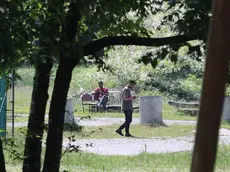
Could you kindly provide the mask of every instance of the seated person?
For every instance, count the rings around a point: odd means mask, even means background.
[[[106,107],[108,100],[108,93],[109,95],[108,90],[108,88],[103,87],[103,82],[101,81],[97,84],[99,84],[99,87],[95,89],[93,94],[94,96],[94,100],[98,100],[99,101],[98,106],[98,107],[102,106],[104,111],[106,111]]]

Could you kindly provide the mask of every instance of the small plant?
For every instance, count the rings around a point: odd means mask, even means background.
[[[7,139],[3,140],[3,149],[8,152],[9,152],[10,158],[14,159],[12,160],[22,161],[24,157],[23,156],[23,152],[21,152],[19,151],[19,147],[16,143],[16,139],[14,138],[5,138]]]

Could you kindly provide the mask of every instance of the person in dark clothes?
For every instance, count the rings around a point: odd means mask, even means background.
[[[124,87],[124,89],[122,91],[122,111],[124,112],[125,116],[125,121],[115,132],[120,135],[123,136],[122,130],[125,128],[125,136],[128,137],[132,137],[132,136],[129,131],[130,125],[131,121],[132,123],[133,104],[133,100],[134,100],[138,97],[131,95],[131,90],[135,89],[136,85],[136,82],[134,80],[130,80],[128,83],[128,85]]]

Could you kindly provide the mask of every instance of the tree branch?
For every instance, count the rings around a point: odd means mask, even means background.
[[[157,47],[165,45],[169,45],[181,43],[184,43],[188,41],[199,39],[200,36],[198,35],[193,36],[183,35],[177,35],[179,36],[174,36],[162,38],[145,38],[129,36],[115,36],[105,37],[91,42],[87,44],[83,47],[84,55],[90,55],[97,51],[101,50],[103,48],[108,46],[121,45],[129,45],[148,46],[153,46]]]

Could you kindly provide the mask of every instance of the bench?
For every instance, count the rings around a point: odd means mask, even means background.
[[[180,102],[172,101],[168,101],[168,104],[173,106],[176,107],[177,111],[182,112],[186,114],[191,115],[193,116],[198,115],[199,111],[199,102]]]

